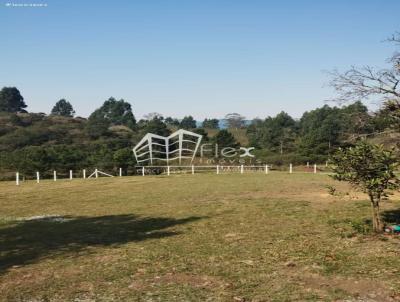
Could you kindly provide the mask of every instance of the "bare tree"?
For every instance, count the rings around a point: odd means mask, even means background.
[[[400,52],[398,51],[397,50],[389,60],[398,71],[400,68]],[[388,41],[393,43],[398,46],[400,46],[400,32],[397,32],[391,36],[388,40]]]
[[[338,93],[338,97],[333,100],[341,104],[359,100],[369,100],[374,99],[381,101],[393,100],[400,101],[400,89],[399,85],[400,79],[400,53],[397,52],[388,60],[391,65],[391,68],[385,69],[376,69],[370,66],[358,67],[352,66],[348,71],[341,73],[335,70],[329,74],[333,77],[330,84]],[[387,40],[400,46],[400,33],[396,32],[391,38]]]
[[[235,129],[241,128],[245,125],[244,124],[245,117],[237,113],[230,113],[225,116],[225,119],[227,123],[229,128],[237,128]]]

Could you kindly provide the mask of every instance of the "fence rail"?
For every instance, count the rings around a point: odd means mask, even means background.
[[[34,181],[38,183],[44,179],[56,181],[62,180],[72,180],[77,178],[86,179],[104,177],[143,176],[150,175],[165,175],[169,176],[173,174],[192,174],[209,173],[222,174],[237,173],[241,174],[252,173],[259,173],[266,174],[278,172],[285,172],[290,174],[295,173],[325,173],[329,172],[327,165],[319,165],[315,164],[311,165],[307,164],[308,165],[300,166],[294,166],[291,164],[282,168],[282,166],[264,165],[180,165],[158,166],[135,166],[131,172],[134,173],[128,173],[126,169],[119,168],[115,171],[108,173],[96,168],[94,169],[85,169],[77,171],[70,170],[59,173],[58,171],[46,171],[43,173],[38,172],[24,175],[19,172],[15,172],[15,179],[16,185],[20,185],[23,181]]]

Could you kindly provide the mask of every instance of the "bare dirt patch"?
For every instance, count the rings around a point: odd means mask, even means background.
[[[292,274],[292,279],[306,289],[306,291],[312,291],[317,293],[322,297],[329,297],[329,292],[341,291],[347,294],[357,300],[343,300],[346,301],[364,301],[389,302],[400,301],[400,295],[396,294],[386,283],[378,280],[349,278],[336,276],[332,277],[324,276],[316,273],[304,272],[300,274],[297,272]]]

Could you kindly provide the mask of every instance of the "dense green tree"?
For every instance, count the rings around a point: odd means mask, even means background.
[[[213,129],[219,129],[219,120],[217,119],[209,119],[205,118],[202,124],[203,129],[204,128]]]
[[[331,151],[340,146],[353,143],[359,139],[374,130],[372,118],[368,111],[367,107],[360,102],[356,102],[350,105],[341,108],[335,107],[331,107],[327,105],[308,112],[305,112],[300,120],[300,136],[299,151],[301,154],[310,156],[317,155],[328,155]]]
[[[110,97],[101,107],[96,110],[90,115],[89,120],[93,120],[95,119],[100,121],[105,120],[109,122],[109,125],[123,125],[133,129],[135,128],[136,122],[135,118],[132,112],[131,105],[122,99],[118,101],[114,98]]]
[[[234,136],[228,130],[224,129],[222,130],[221,130],[212,138],[212,142],[215,144],[218,144],[219,149],[220,148],[229,147],[233,147],[235,148],[239,146],[239,143],[236,141]]]
[[[333,178],[340,181],[345,181],[360,189],[368,195],[370,200],[373,214],[373,228],[375,232],[381,232],[383,226],[381,222],[379,210],[382,197],[386,196],[387,191],[400,188],[400,181],[395,172],[399,164],[398,159],[392,150],[385,150],[382,145],[375,145],[362,141],[352,148],[344,149],[340,149],[332,156],[331,161],[333,165]]]
[[[166,124],[160,118],[156,117],[151,120],[142,122],[141,125],[141,132],[143,136],[147,133],[151,133],[163,136],[167,136],[171,133]]]
[[[258,120],[253,121],[251,125],[248,127],[247,132],[250,140],[250,144],[258,147],[267,149],[281,154],[289,152],[295,148],[294,144],[297,132],[297,123],[292,117],[283,111],[274,117],[267,117],[264,121]]]
[[[341,121],[343,130],[345,131],[344,136],[355,135],[367,134],[373,131],[372,120],[371,122],[372,116],[368,113],[368,109],[362,102],[358,101],[346,106],[340,108]]]
[[[202,140],[203,144],[204,142],[208,142],[209,141],[209,137],[207,131],[206,133],[205,129],[201,128],[197,128],[193,130],[193,132],[198,134],[202,135]]]
[[[170,117],[166,117],[168,118],[165,118],[164,122],[168,125],[178,127],[180,126],[180,123],[178,119]]]
[[[78,170],[88,168],[91,166],[88,160],[89,155],[91,151],[89,145],[70,145],[60,144],[52,146],[46,150],[49,155],[53,160],[51,164],[51,168],[64,173],[69,170]]]
[[[51,110],[51,114],[54,115],[69,117],[74,117],[72,116],[76,113],[75,112],[72,106],[69,102],[64,99],[60,99]]]
[[[35,172],[39,172],[43,173],[50,170],[55,159],[51,157],[52,154],[48,152],[47,148],[40,146],[29,146],[15,152],[12,156],[13,160],[13,165],[16,170],[24,174],[29,174],[32,178]]]
[[[24,101],[24,99],[20,93],[20,91],[15,87],[3,87],[0,91],[0,113],[1,111],[8,112],[27,112],[23,109],[27,107],[27,106]]]
[[[340,146],[340,136],[343,132],[342,121],[339,108],[332,108],[327,105],[322,107],[308,112],[305,112],[300,120],[300,132],[301,138],[299,146],[299,150],[301,154],[311,156],[316,154],[323,155],[327,155],[334,148]]]
[[[86,129],[89,136],[93,138],[98,138],[102,136],[107,135],[109,132],[109,128],[111,124],[110,120],[106,118],[105,118],[101,115],[94,115],[92,114],[89,118],[87,123],[86,125]]]
[[[389,127],[396,130],[400,130],[400,98],[397,100],[389,100],[384,102],[383,105],[378,114],[380,117],[384,118],[389,125]]]
[[[131,148],[124,148],[116,150],[113,154],[113,159],[117,168],[122,168],[124,174],[126,175],[127,171],[130,166],[134,166],[136,162]]]
[[[195,129],[196,127],[196,122],[192,116],[190,115],[188,116],[186,116],[181,120],[180,125],[181,128],[189,130],[190,129]]]

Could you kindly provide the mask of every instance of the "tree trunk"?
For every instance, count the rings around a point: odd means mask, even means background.
[[[379,200],[380,199],[376,200],[375,199],[373,196],[370,196],[372,211],[373,216],[372,220],[373,224],[373,230],[375,233],[379,233],[382,232],[383,228],[380,217]]]

